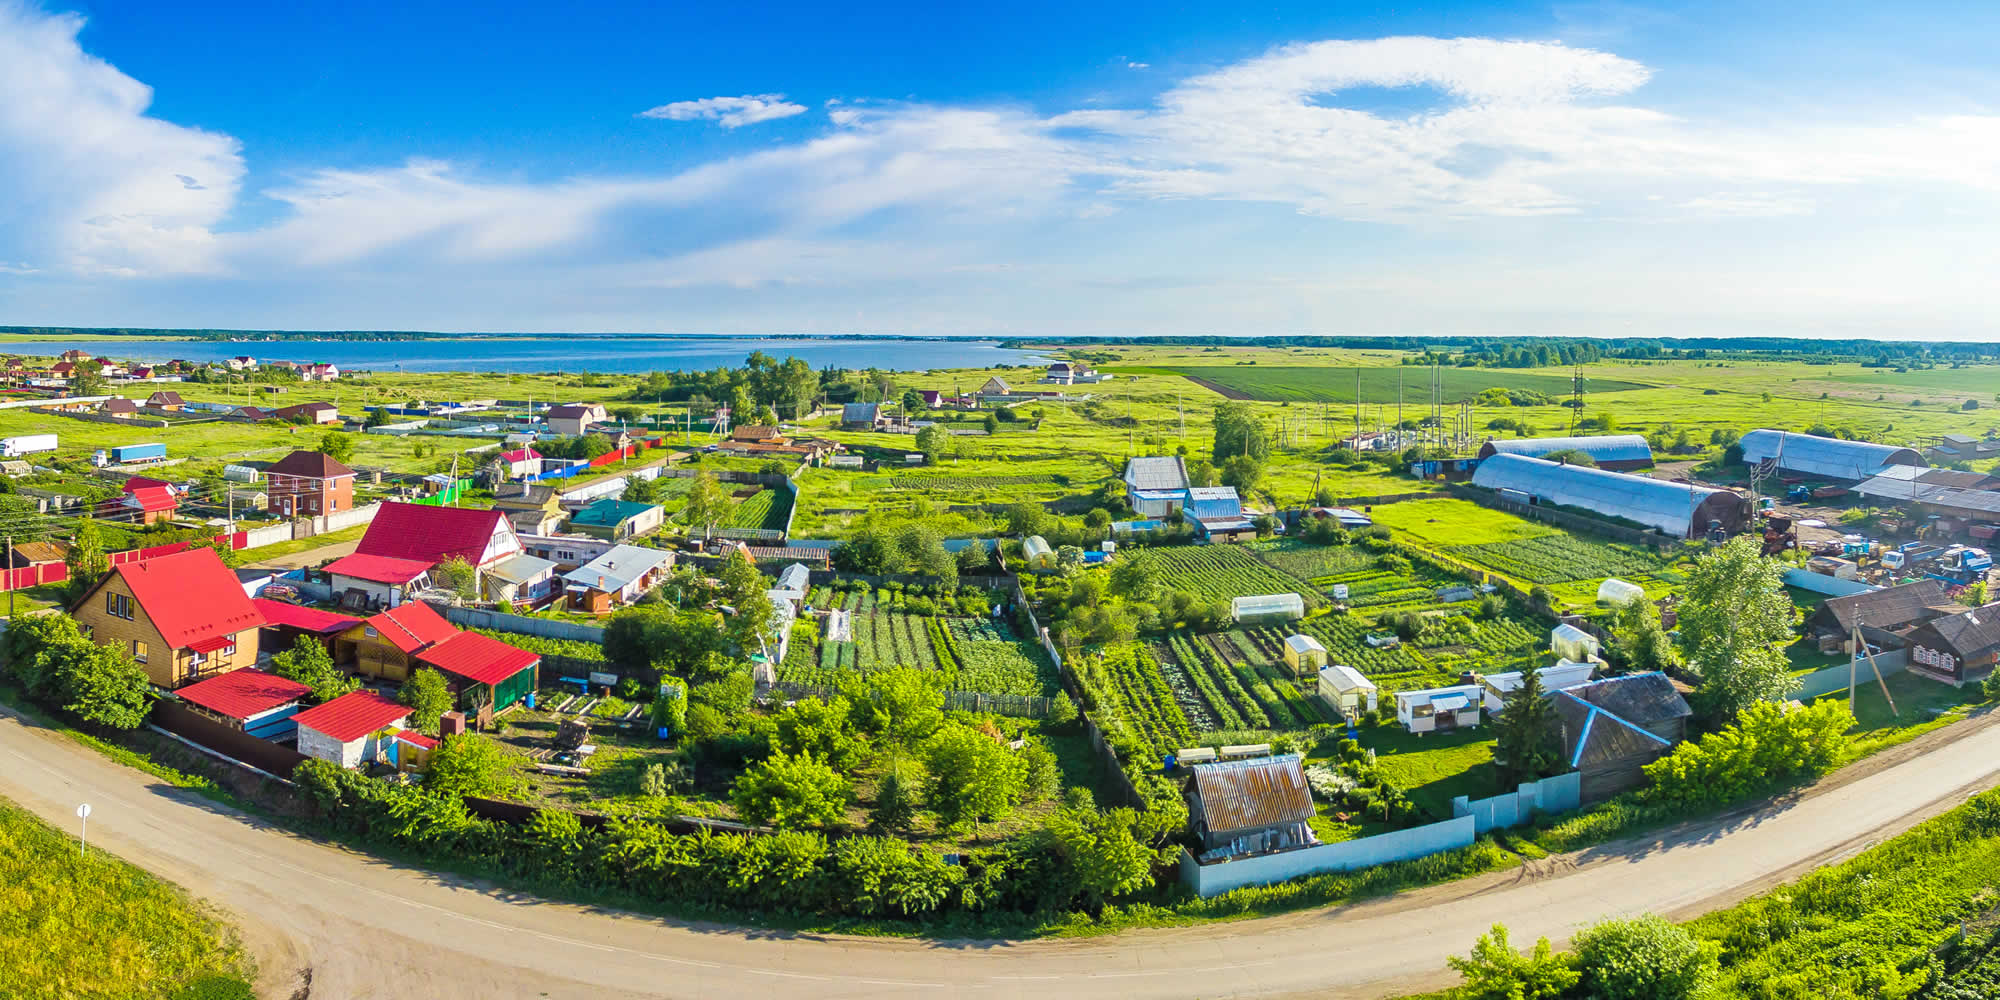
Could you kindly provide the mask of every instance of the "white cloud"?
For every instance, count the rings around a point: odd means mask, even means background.
[[[805,106],[786,101],[781,93],[732,97],[722,96],[660,105],[639,113],[640,117],[680,121],[699,120],[713,120],[728,129],[797,115],[806,111]]]
[[[213,228],[228,213],[244,170],[235,139],[147,117],[152,90],[81,49],[77,37],[84,20],[69,14],[50,15],[9,0],[0,0],[0,191],[0,254],[19,256],[38,268],[114,274],[202,272],[213,269]]]

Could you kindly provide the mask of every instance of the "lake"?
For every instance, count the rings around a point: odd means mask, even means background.
[[[385,341],[298,340],[276,341],[151,341],[123,338],[92,340],[0,343],[0,353],[54,357],[73,348],[122,361],[158,362],[167,360],[218,361],[243,354],[263,360],[332,363],[345,370],[424,372],[554,372],[639,373],[657,370],[700,370],[741,365],[748,354],[757,350],[778,359],[799,357],[817,369],[829,365],[849,369],[875,368],[899,371],[1047,364],[1044,356],[1035,352],[1000,348],[993,340],[930,340],[883,338],[679,338],[601,335],[531,337],[468,336],[456,339]]]

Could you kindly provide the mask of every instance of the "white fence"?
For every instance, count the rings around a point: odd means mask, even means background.
[[[1306,875],[1365,868],[1471,846],[1476,838],[1474,817],[1467,815],[1435,823],[1351,841],[1261,855],[1203,865],[1183,848],[1181,859],[1181,879],[1204,899],[1246,886],[1273,884]]]
[[[332,513],[315,520],[322,522],[318,529],[319,533],[336,531],[359,524],[370,523],[380,511],[382,504],[378,502],[363,507]]]
[[[1800,690],[1786,697],[1802,701],[1845,690],[1849,687],[1850,669],[1849,664],[1840,664],[1798,677],[1801,683]],[[1884,677],[1905,670],[1908,664],[1907,650],[1881,651],[1874,656],[1875,663]],[[1864,689],[1875,681],[1875,672],[1865,658],[1852,668],[1853,676]]]
[[[289,522],[282,522],[245,532],[245,549],[251,549],[293,540],[293,525]]]
[[[1580,806],[1580,772],[1573,772],[1519,785],[1515,791],[1475,801],[1464,795],[1453,799],[1454,817],[1472,816],[1475,823],[1475,833],[1482,834],[1497,828],[1506,828],[1529,822],[1536,813],[1558,813],[1573,810]]]

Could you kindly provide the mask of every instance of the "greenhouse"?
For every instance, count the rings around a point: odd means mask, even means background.
[[[1734,534],[1748,524],[1749,501],[1733,492],[1574,465],[1564,465],[1535,458],[1501,454],[1481,462],[1473,477],[1473,484],[1486,489],[1511,491],[1529,496],[1532,503],[1580,508],[1608,517],[1624,519],[1683,539],[1701,534],[1712,520],[1720,523],[1723,529]]]
[[[1757,429],[1746,434],[1739,440],[1745,464],[1754,466],[1771,459],[1779,470],[1843,480],[1858,481],[1868,479],[1893,466],[1926,466],[1927,462],[1917,450],[1861,441],[1843,440],[1770,429]]]
[[[1633,434],[1569,437],[1522,438],[1507,440],[1497,439],[1486,441],[1477,455],[1483,460],[1497,454],[1517,455],[1538,458],[1562,451],[1576,451],[1590,456],[1598,468],[1619,471],[1652,466],[1654,459],[1649,444],[1643,436]]]
[[[1550,650],[1563,660],[1581,663],[1594,659],[1599,654],[1599,642],[1594,636],[1574,626],[1565,623],[1557,626],[1550,632]]]
[[[1262,624],[1296,620],[1304,616],[1304,605],[1302,597],[1295,593],[1235,597],[1232,601],[1232,615],[1235,621],[1242,624]]]
[[[1607,578],[1598,586],[1596,599],[1599,603],[1615,606],[1621,606],[1639,600],[1643,600],[1645,596],[1643,588],[1630,582],[1615,578]]]
[[[1053,569],[1056,564],[1054,553],[1045,539],[1038,535],[1026,537],[1023,543],[1023,555],[1026,565],[1032,569]]]

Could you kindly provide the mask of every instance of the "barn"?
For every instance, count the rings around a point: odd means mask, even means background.
[[[1482,460],[1500,454],[1540,458],[1560,452],[1574,451],[1590,456],[1597,468],[1613,471],[1627,471],[1653,466],[1654,458],[1647,440],[1641,434],[1568,437],[1549,437],[1488,440],[1476,455]]]
[[[1869,479],[1894,466],[1927,466],[1927,461],[1914,449],[1769,429],[1757,429],[1743,435],[1739,442],[1745,464],[1755,466],[1770,460],[1778,471],[1856,482]]]
[[[1479,463],[1472,484],[1528,503],[1581,508],[1604,516],[1631,521],[1679,538],[1698,537],[1712,520],[1720,523],[1724,530],[1733,533],[1742,530],[1750,518],[1749,500],[1734,492],[1516,455],[1498,454]]]

